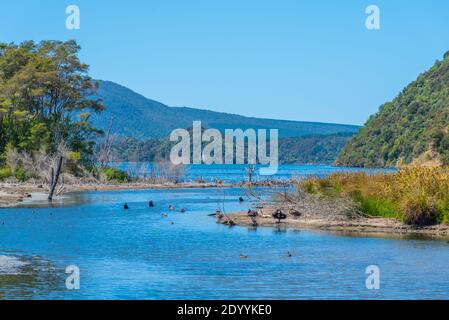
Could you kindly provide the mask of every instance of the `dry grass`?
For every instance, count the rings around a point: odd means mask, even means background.
[[[367,215],[400,218],[407,224],[424,225],[439,223],[449,223],[449,168],[437,167],[407,167],[400,169],[397,173],[368,175],[364,173],[336,173],[324,178],[312,178],[299,183],[299,188],[307,192],[332,196],[339,196],[350,197],[358,203],[362,211]]]

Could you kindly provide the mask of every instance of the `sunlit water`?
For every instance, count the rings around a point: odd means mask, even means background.
[[[385,299],[431,298],[444,299],[449,298],[449,244],[445,241],[432,241],[421,239],[388,239],[368,237],[348,237],[323,232],[284,230],[280,231],[269,228],[250,229],[243,227],[229,227],[217,224],[209,215],[219,206],[229,212],[248,209],[250,200],[240,204],[237,198],[245,194],[241,188],[228,189],[156,190],[140,190],[93,192],[70,195],[62,206],[6,209],[0,210],[0,299],[303,299],[342,298]],[[76,264],[81,270],[81,289],[73,291],[66,289],[65,267]],[[366,279],[365,268],[370,265],[377,265],[381,272],[381,290],[367,290],[365,283]],[[187,209],[185,213],[167,211],[169,204]],[[148,208],[148,200],[154,200],[156,207]],[[129,204],[130,210],[122,209],[125,202]],[[248,259],[240,259],[240,253],[247,255]],[[287,251],[292,251],[293,257],[287,257]]]

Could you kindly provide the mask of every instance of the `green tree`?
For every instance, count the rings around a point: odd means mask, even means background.
[[[101,100],[92,98],[97,90],[98,85],[88,74],[88,65],[81,63],[78,57],[80,46],[74,41],[43,41],[37,44],[31,41],[27,41],[20,44],[0,44],[0,155],[5,151],[5,147],[9,144],[20,151],[32,153],[44,147],[48,152],[54,152],[57,146],[61,141],[65,141],[70,150],[80,153],[85,161],[91,155],[95,136],[102,133],[92,128],[89,122],[91,112],[101,112],[104,108]]]

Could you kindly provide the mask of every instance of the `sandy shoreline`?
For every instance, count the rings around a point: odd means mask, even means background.
[[[193,189],[216,188],[221,188],[242,187],[246,186],[246,182],[225,183],[205,182],[189,182],[175,183],[171,182],[155,183],[138,182],[124,183],[95,183],[72,184],[65,184],[62,195],[75,192],[94,191],[133,190],[148,190]],[[31,200],[38,195],[41,201],[44,194],[48,194],[48,190],[47,186],[37,184],[25,183],[0,183],[0,208],[5,207],[12,207],[22,203],[27,199]],[[253,182],[253,187],[275,187],[276,183],[272,181],[263,181]]]
[[[349,221],[331,221],[326,219],[312,218],[311,219],[301,218],[296,219],[288,218],[279,224],[270,215],[263,218],[257,218],[258,227],[264,227],[296,229],[300,230],[307,229],[329,231],[341,233],[350,233],[388,235],[393,235],[404,236],[413,234],[448,239],[449,241],[449,226],[444,225],[440,225],[417,227],[406,225],[400,221],[395,219],[377,218],[359,218]],[[237,226],[253,226],[252,220],[248,217],[246,212],[235,213],[227,214]],[[226,219],[222,219],[219,223],[227,224]]]
[[[260,227],[283,228],[302,230],[306,229],[327,231],[342,234],[365,235],[387,237],[396,237],[419,236],[449,240],[449,225],[415,226],[407,225],[398,219],[394,219],[374,217],[364,217],[358,213],[354,213],[353,208],[342,199],[328,199],[313,197],[307,197],[298,205],[277,205],[272,204],[263,208],[255,209],[257,216],[252,218],[246,212],[228,213],[217,218],[217,222],[222,224],[253,227]],[[278,208],[288,217],[280,223],[275,220],[272,215]]]

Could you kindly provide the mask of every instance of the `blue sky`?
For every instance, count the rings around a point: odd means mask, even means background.
[[[449,49],[449,1],[361,0],[309,0],[248,1],[240,0],[205,1],[189,0],[131,0],[123,1],[89,0],[56,0],[36,1],[15,0],[2,3],[0,9],[0,42],[52,39],[76,39],[83,48],[81,55],[83,62],[89,63],[92,77],[118,82],[148,97],[173,106],[189,106],[252,116],[283,119],[361,124],[384,102],[395,97],[405,85],[416,78],[418,74],[427,69]],[[71,4],[79,5],[81,13],[81,30],[70,30],[65,29],[65,7]],[[380,7],[381,30],[373,31],[365,29],[365,8],[372,3]]]

